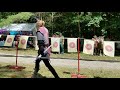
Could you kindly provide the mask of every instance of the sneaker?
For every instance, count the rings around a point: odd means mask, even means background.
[[[38,77],[38,73],[36,72],[34,72],[32,76],[32,78],[37,78]]]

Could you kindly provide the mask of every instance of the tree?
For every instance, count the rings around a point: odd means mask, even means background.
[[[120,30],[120,13],[118,12],[0,12],[0,27],[5,26],[3,25],[8,25],[12,23],[22,23],[26,22],[30,23],[34,22],[35,23],[36,21],[34,17],[36,17],[45,21],[46,22],[46,26],[49,30],[51,35],[56,32],[61,32],[66,37],[70,37],[72,33],[72,36],[77,37],[79,36],[82,37],[84,36],[84,38],[92,38],[95,33],[97,36],[104,35],[106,37],[110,37],[110,35],[113,39],[114,40],[120,40],[120,34],[119,36]]]
[[[30,17],[31,15],[32,17],[33,13],[27,12],[20,12],[20,13],[13,15],[8,15],[6,19],[1,19],[0,26],[1,27],[8,25],[12,23],[17,23],[26,22]]]

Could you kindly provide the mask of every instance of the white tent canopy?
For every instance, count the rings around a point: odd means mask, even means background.
[[[36,24],[34,23],[22,23],[18,24],[11,24],[7,26],[5,26],[1,29],[6,29],[8,31],[31,31],[35,30],[35,28]]]

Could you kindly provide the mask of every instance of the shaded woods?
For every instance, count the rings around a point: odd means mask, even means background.
[[[36,22],[35,18],[42,19],[46,22],[46,26],[49,30],[50,32],[50,36],[51,36],[56,32],[60,32],[66,37],[76,37],[80,36],[81,38],[85,38],[90,39],[95,35],[100,36],[102,35],[111,40],[115,40],[119,41],[120,39],[120,34],[119,36],[120,28],[120,13],[118,12],[0,12],[0,26],[1,28],[6,25],[9,25],[11,23],[32,23]]]

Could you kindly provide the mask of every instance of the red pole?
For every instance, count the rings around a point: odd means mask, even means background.
[[[17,64],[18,52],[18,38],[17,36],[16,47],[16,66],[17,68]]]
[[[78,36],[78,75],[80,72],[80,38]]]
[[[12,66],[10,66],[10,69],[14,69],[21,70],[26,68],[24,67],[22,67],[17,65],[18,53],[18,46],[19,40],[19,36],[16,36],[17,39],[15,43],[16,49],[16,65]]]
[[[71,77],[74,78],[86,78],[86,76],[80,75],[80,38],[78,36],[78,74],[72,74]]]

